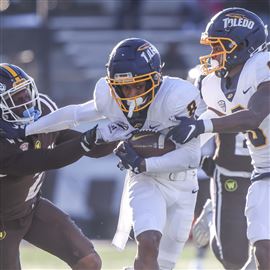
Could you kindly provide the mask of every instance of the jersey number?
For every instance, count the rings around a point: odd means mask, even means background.
[[[187,109],[190,117],[193,116],[197,108],[195,100],[192,101],[192,102],[187,105]]]
[[[266,141],[266,138],[262,130],[258,128],[257,129],[251,130],[247,132],[249,140],[250,140],[251,144],[255,147],[259,147],[265,145]],[[239,105],[230,111],[232,111],[232,113],[238,111],[242,110],[243,108],[243,107]]]
[[[39,191],[41,187],[42,183],[42,181],[41,180],[44,173],[43,172],[41,173],[36,173],[34,177],[36,177],[36,179],[32,186],[29,189],[28,194],[25,200],[26,201],[30,200],[30,199],[34,198]]]
[[[266,144],[266,138],[262,130],[258,128],[257,129],[249,131],[248,132],[248,136],[250,141],[253,145],[253,146],[257,147],[262,146]]]

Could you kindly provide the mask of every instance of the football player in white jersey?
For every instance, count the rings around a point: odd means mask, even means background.
[[[124,149],[116,153],[120,158],[122,167],[128,168],[122,200],[118,227],[113,243],[120,248],[124,248],[130,232],[131,227],[133,227],[138,249],[134,264],[134,268],[138,270],[161,269],[173,269],[177,259],[188,237],[193,217],[198,188],[196,168],[199,166],[200,154],[199,140],[195,138],[185,145],[176,144],[176,149],[160,157],[140,158],[127,143]],[[159,131],[166,134],[171,126],[176,125],[175,116],[186,116],[190,117],[194,114],[200,99],[198,90],[190,83],[182,79],[161,75],[162,64],[158,50],[148,41],[138,38],[131,38],[122,41],[112,50],[107,67],[107,78],[103,77],[97,82],[94,93],[94,99],[83,104],[66,106],[42,118],[36,122],[27,126],[26,135],[37,133],[50,132],[75,127],[78,123],[106,118],[113,122],[121,123],[126,127],[124,131],[120,130],[120,138],[130,131],[138,129],[149,129]],[[94,129],[82,138],[82,144],[86,151],[92,148],[96,133]],[[114,138],[109,137],[111,141],[118,137],[116,133]]]
[[[254,170],[251,179],[252,183],[248,192],[245,213],[248,225],[247,234],[250,241],[254,246],[258,269],[270,269],[270,146],[270,55],[267,51],[267,28],[257,15],[247,10],[240,8],[228,8],[215,15],[208,24],[201,38],[201,43],[212,47],[211,54],[200,58],[204,72],[207,76],[202,82],[202,94],[209,110],[199,120],[183,117],[177,118],[180,123],[168,135],[178,142],[183,144],[203,133],[220,133],[245,132]]]

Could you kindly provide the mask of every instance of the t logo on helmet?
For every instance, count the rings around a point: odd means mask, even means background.
[[[248,18],[240,14],[235,13],[231,13],[226,15],[228,18],[223,19],[224,25],[225,30],[227,28],[240,26],[243,27],[250,29],[252,29],[254,26],[255,22],[248,19]]]

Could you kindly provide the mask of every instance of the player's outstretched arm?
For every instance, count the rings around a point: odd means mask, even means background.
[[[97,125],[93,128],[80,135],[74,135],[74,138],[64,142],[51,149],[35,149],[26,151],[22,151],[10,140],[1,137],[0,144],[1,149],[0,158],[0,174],[18,175],[16,176],[31,174],[47,170],[60,168],[76,161],[85,155],[91,156],[91,151],[97,146],[128,138],[131,131],[128,127],[120,122],[102,124],[101,126]]]
[[[61,108],[47,115],[42,117],[38,120],[26,126],[25,134],[26,136],[34,134],[43,133],[48,133],[76,127],[79,124],[83,122],[90,122],[98,120],[105,118],[96,110],[93,99],[87,103],[75,105],[69,105]]]
[[[175,117],[179,122],[179,124],[171,130],[168,135],[169,136],[178,143],[184,144],[188,142],[192,139],[204,133],[234,133],[243,132],[248,130],[252,130],[258,128],[262,122],[270,113],[270,81],[259,84],[258,89],[250,99],[248,104],[248,108],[234,113],[230,115],[224,116],[217,118],[194,120],[196,119],[185,117]]]
[[[226,133],[243,132],[248,130],[252,130],[258,128],[262,122],[270,113],[270,81],[260,84],[257,90],[250,99],[248,104],[248,108],[234,113],[230,115],[218,118],[211,119],[213,124],[213,132],[222,133],[220,132]]]

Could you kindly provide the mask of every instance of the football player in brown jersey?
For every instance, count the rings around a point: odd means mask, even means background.
[[[25,138],[17,138],[21,126],[28,124],[56,109],[56,104],[45,95],[38,93],[34,80],[19,67],[9,64],[0,64],[0,101],[1,127],[3,127],[0,138],[0,195],[0,269],[20,269],[19,248],[20,243],[23,239],[63,260],[73,269],[101,269],[101,260],[90,240],[84,235],[67,214],[59,209],[46,199],[41,197],[40,191],[44,178],[44,171],[59,168],[72,163],[84,156],[96,157],[103,156],[112,151],[116,143],[96,145],[95,142],[113,141],[112,132],[121,131],[124,127],[117,124],[106,124],[103,128],[99,125],[84,133],[71,130],[44,134],[32,135]]]

